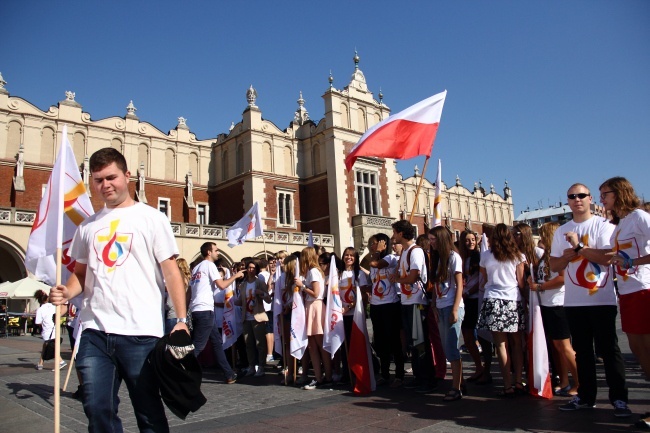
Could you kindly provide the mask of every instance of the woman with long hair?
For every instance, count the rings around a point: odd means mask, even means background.
[[[540,258],[543,252],[541,248],[536,247],[533,237],[532,228],[527,223],[519,223],[514,226],[513,231],[514,238],[520,253],[524,254],[526,261],[526,265],[524,268],[524,280],[526,284],[522,289],[522,294],[527,306],[528,302],[530,288],[527,282],[529,276],[530,278],[530,266],[532,265],[534,269],[536,269]]]
[[[290,349],[291,316],[293,304],[293,294],[295,286],[294,281],[298,271],[296,267],[296,263],[297,257],[292,255],[287,256],[284,252],[282,263],[282,273],[275,282],[275,290],[281,290],[282,316],[282,342],[284,349],[284,355],[287,359],[282,358],[287,370],[286,377],[287,385],[293,382],[294,368],[295,362]],[[284,378],[282,383],[284,385]]]
[[[650,321],[647,317],[650,306],[650,215],[640,208],[641,204],[630,182],[622,177],[614,177],[605,181],[599,188],[601,204],[612,214],[612,222],[616,227],[611,238],[611,243],[614,253],[611,260],[617,275],[622,329],[627,335],[630,348],[638,360],[648,380],[650,380]],[[635,425],[641,428],[650,428],[650,416],[647,412]]]
[[[513,397],[516,391],[523,391],[522,376],[523,363],[522,340],[519,333],[525,329],[524,312],[520,290],[524,283],[524,273],[525,257],[520,253],[516,243],[508,227],[501,222],[495,228],[490,237],[490,249],[481,254],[480,271],[484,278],[482,283],[485,290],[484,300],[479,314],[478,329],[491,330],[504,382],[504,388],[498,395],[505,397]],[[508,337],[511,333],[514,338],[510,339],[511,349],[508,356]],[[514,382],[511,374],[511,363],[514,371]]]
[[[389,237],[381,232],[372,236],[374,240],[371,247],[370,274],[370,316],[373,327],[373,340],[375,349],[379,358],[381,378],[377,381],[377,385],[384,385],[389,384],[391,356],[395,363],[395,378],[391,386],[398,387],[403,383],[405,371],[402,344],[400,336],[401,324],[401,308],[397,284],[389,281],[389,276],[396,272],[399,262],[399,256],[391,253],[391,245]]]
[[[555,231],[561,225],[557,222],[547,222],[540,227],[539,231],[541,244],[545,246],[544,252],[538,264],[536,278],[528,277],[528,284],[531,290],[531,296],[539,296],[541,315],[546,338],[552,341],[552,355],[560,381],[559,385],[554,391],[555,395],[564,396],[577,395],[578,379],[575,352],[571,346],[569,325],[564,308],[564,271],[557,273],[550,271],[550,249]],[[574,380],[573,386],[570,385],[568,374],[570,372]]]
[[[323,347],[323,340],[324,308],[323,301],[325,294],[324,274],[319,267],[316,251],[313,247],[306,247],[300,253],[300,278],[295,278],[295,283],[305,294],[305,302],[308,342],[308,348],[315,376],[315,380],[304,386],[303,389],[312,390],[318,387],[331,384],[332,378],[331,360],[330,355]],[[323,379],[321,361],[325,371],[325,376]]]
[[[429,240],[431,248],[437,252],[437,262],[432,262],[433,274],[433,282],[435,286],[436,298],[436,307],[438,311],[438,324],[441,340],[446,358],[451,363],[452,377],[452,386],[443,399],[448,402],[462,399],[462,362],[459,347],[461,325],[464,316],[463,291],[462,260],[455,247],[449,230],[441,226],[432,228],[429,232]]]
[[[339,351],[340,355],[341,365],[340,370],[335,378],[335,383],[337,378],[344,383],[348,383],[350,379],[349,372],[348,358],[346,349],[349,345],[352,328],[354,309],[357,301],[356,296],[358,287],[367,285],[367,278],[360,268],[360,260],[359,255],[354,247],[347,247],[343,252],[342,259],[343,265],[343,269],[339,277],[339,290],[343,312],[343,318],[346,346],[342,346]],[[337,366],[339,365],[337,360]]]
[[[480,258],[476,234],[470,231],[463,231],[460,236],[458,246],[459,254],[463,263],[463,301],[465,309],[465,315],[461,325],[461,329],[465,345],[475,365],[475,372],[466,380],[469,382],[478,381],[483,375],[484,371],[484,367],[481,361],[480,353],[477,345],[476,330],[475,330],[478,317],[479,268]]]

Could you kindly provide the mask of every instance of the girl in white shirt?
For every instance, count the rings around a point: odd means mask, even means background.
[[[505,224],[500,223],[495,228],[490,238],[490,250],[481,253],[480,271],[483,277],[482,284],[485,290],[484,300],[479,315],[477,328],[491,331],[504,381],[504,388],[498,395],[505,397],[514,397],[516,391],[524,392],[522,382],[523,356],[521,335],[515,335],[510,339],[512,346],[511,350],[512,356],[508,356],[508,334],[518,334],[525,329],[524,311],[521,299],[520,288],[524,283],[524,272],[525,258],[519,251],[513,236]],[[511,374],[511,362],[514,369],[514,386]]]
[[[323,347],[323,327],[324,321],[323,312],[324,308],[323,301],[325,292],[324,275],[319,266],[316,251],[313,247],[307,247],[302,250],[300,257],[300,273],[302,278],[295,278],[295,284],[306,294],[305,301],[308,343],[308,348],[316,379],[302,388],[309,390],[332,382],[332,372],[330,354]],[[325,371],[325,378],[322,377],[321,361]]]

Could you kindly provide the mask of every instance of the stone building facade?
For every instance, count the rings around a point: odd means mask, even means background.
[[[391,159],[359,158],[352,172],[347,172],[344,163],[345,155],[367,129],[389,116],[390,110],[379,91],[377,100],[369,89],[355,52],[353,73],[347,85],[341,89],[335,88],[330,74],[329,86],[323,95],[324,117],[317,121],[311,120],[301,93],[293,117],[285,130],[262,117],[262,109],[257,106],[257,91],[251,86],[246,92],[246,103],[240,121],[214,139],[198,140],[182,116],[174,128],[166,133],[138,117],[133,101],[129,102],[123,115],[96,120],[84,110],[73,91],[66,91],[64,100],[44,111],[22,98],[10,95],[0,74],[0,237],[0,281],[13,281],[27,275],[23,262],[30,229],[60,145],[63,124],[68,124],[68,134],[85,184],[89,181],[87,158],[96,150],[110,145],[125,154],[131,173],[130,192],[135,199],[157,208],[170,218],[182,256],[190,260],[198,255],[200,244],[207,240],[215,241],[228,262],[283,249],[294,251],[306,246],[309,231],[313,231],[315,243],[338,253],[351,244],[362,250],[370,234],[380,231],[391,233],[390,224],[398,218],[408,217],[414,199],[419,173],[404,180]],[[506,186],[503,196],[476,186],[472,192],[457,181],[452,188],[442,187],[444,223],[456,232],[468,227],[480,233],[482,223],[513,222],[513,207],[510,189]],[[259,202],[265,237],[231,249],[227,247],[226,232],[255,202]],[[424,179],[413,221],[422,233],[432,206],[434,185]],[[100,209],[101,201],[91,196],[94,209]]]

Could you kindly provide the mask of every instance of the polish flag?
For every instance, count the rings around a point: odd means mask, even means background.
[[[370,348],[370,344],[367,331],[366,322],[361,293],[358,287],[356,289],[356,298],[358,301],[355,305],[348,358],[349,366],[356,378],[353,391],[356,394],[367,394],[375,390],[376,386]]]
[[[422,155],[430,157],[438,128],[447,91],[445,90],[385,119],[368,130],[360,139],[347,156],[345,162],[347,170],[351,170],[357,158],[363,156],[400,159],[407,159]]]
[[[529,300],[530,304],[529,309],[529,317],[530,329],[527,342],[529,366],[528,371],[528,381],[530,385],[530,391],[531,395],[549,399],[553,397],[551,377],[549,369],[549,362],[545,334],[542,322],[540,306],[541,300],[539,292],[537,292],[535,297],[532,292]],[[534,276],[532,263],[529,269]]]

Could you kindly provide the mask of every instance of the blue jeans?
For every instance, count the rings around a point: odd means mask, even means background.
[[[89,422],[88,429],[92,432],[119,432],[123,431],[121,421],[117,414],[119,402],[118,391],[123,379],[126,384],[133,407],[139,430],[143,432],[168,432],[169,429],[163,405],[159,393],[158,382],[153,369],[146,360],[159,338],[148,336],[130,336],[110,334],[88,328],[81,334],[77,360],[77,369],[81,375],[83,384],[83,407]]]
[[[458,307],[458,318],[455,324],[450,324],[449,321],[453,307],[452,306],[442,308],[438,308],[439,316],[438,323],[441,340],[446,358],[451,362],[461,359],[461,355],[459,349],[459,344],[462,322],[464,318],[464,307]]]
[[[214,355],[217,363],[224,373],[227,379],[234,378],[235,375],[226,357],[223,347],[222,334],[216,323],[214,323],[210,336],[210,340],[212,343]]]
[[[207,311],[200,311],[192,312],[192,322],[193,326],[192,335],[192,341],[195,347],[194,353],[197,358],[202,351],[203,351],[212,332],[214,321],[214,310],[209,310]]]

